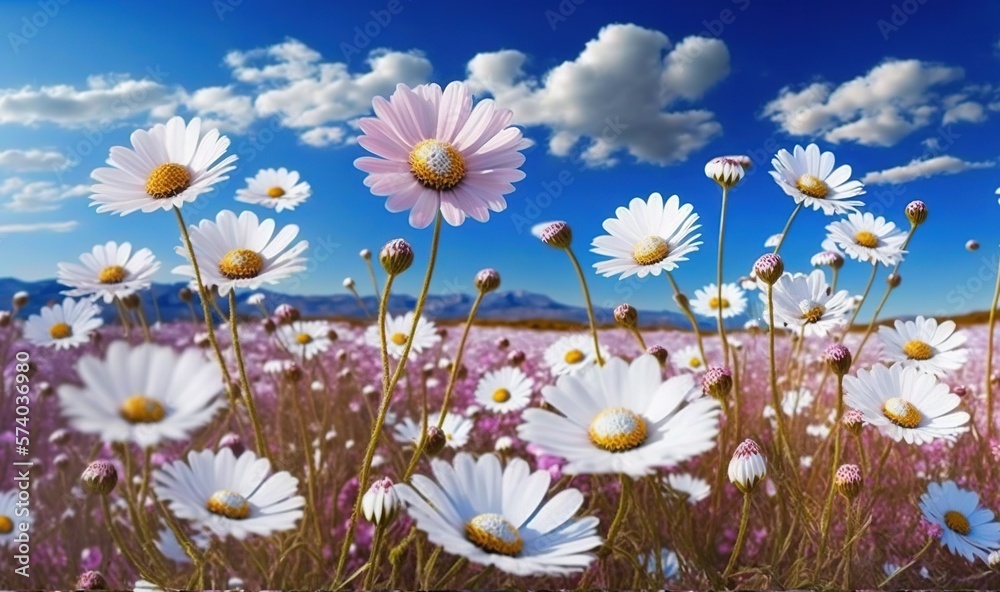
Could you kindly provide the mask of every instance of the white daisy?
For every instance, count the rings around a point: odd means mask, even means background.
[[[657,467],[670,467],[712,449],[718,429],[719,405],[714,399],[700,396],[688,402],[686,398],[702,390],[692,376],[686,373],[663,382],[660,366],[654,356],[642,355],[629,364],[619,358],[610,358],[603,367],[595,366],[578,375],[560,376],[555,386],[546,386],[542,393],[545,400],[564,415],[533,408],[523,411],[524,422],[518,427],[518,435],[524,441],[535,444],[543,453],[565,458],[568,462],[563,468],[565,474],[623,473],[635,477],[651,474]]]
[[[234,169],[237,156],[231,155],[216,163],[230,145],[229,138],[220,135],[217,129],[211,129],[202,136],[200,118],[194,118],[186,126],[182,117],[173,117],[165,124],[158,124],[149,130],[137,130],[131,134],[132,149],[112,146],[107,162],[112,168],[97,168],[90,176],[98,183],[92,186],[92,205],[100,204],[96,211],[118,213],[123,216],[135,211],[151,212],[160,209],[167,210],[195,200],[198,196],[211,190],[213,185],[229,178],[224,174]]]
[[[176,563],[183,564],[191,564],[191,560],[170,528],[164,528],[159,531],[157,539],[155,543],[160,552],[168,559]],[[200,531],[193,534],[188,534],[189,539],[196,548],[203,551],[207,549],[211,539]]]
[[[964,332],[956,331],[956,324],[951,320],[939,324],[934,318],[919,316],[913,321],[895,320],[894,329],[885,326],[879,327],[879,337],[883,345],[883,356],[891,363],[899,362],[906,366],[913,366],[922,371],[942,377],[951,371],[959,370],[967,361],[968,350],[961,346],[965,344],[967,338]]]
[[[815,270],[807,275],[799,273],[793,274],[786,273],[773,285],[773,299],[775,323],[800,334],[804,327],[805,336],[825,336],[832,330],[846,322],[846,317],[851,311],[851,302],[847,290],[841,290],[834,294],[828,294],[829,290],[823,270]],[[766,321],[767,294],[765,285],[760,296],[764,306]]]
[[[596,271],[606,277],[618,274],[620,280],[635,274],[641,278],[651,274],[657,276],[663,271],[671,271],[677,268],[679,262],[688,260],[687,255],[698,250],[700,234],[690,234],[701,226],[696,224],[699,215],[692,213],[694,207],[690,204],[680,205],[679,197],[674,195],[665,202],[659,193],[652,193],[646,201],[638,197],[631,200],[629,208],[619,207],[616,211],[616,218],[606,219],[602,226],[609,234],[595,238],[592,242],[593,252],[611,259],[594,264]]]
[[[796,416],[810,407],[814,399],[813,393],[807,388],[790,390],[785,392],[782,399],[782,410],[785,417]],[[762,414],[764,418],[773,419],[776,417],[773,405],[766,405],[763,410]]]
[[[291,354],[308,360],[328,350],[332,345],[329,335],[330,325],[325,321],[296,321],[288,325],[281,325],[274,334],[281,345]]]
[[[304,498],[296,494],[298,480],[289,473],[284,471],[272,475],[270,462],[247,450],[237,459],[231,448],[225,447],[217,453],[210,450],[189,453],[186,461],[178,461],[164,466],[154,474],[154,489],[158,498],[169,502],[171,511],[179,518],[190,521],[222,538],[231,537],[243,540],[250,535],[266,536],[275,532],[291,530],[303,515]]]
[[[14,489],[7,491],[0,491],[0,547],[16,547],[18,544],[16,537],[21,530],[20,523],[26,523],[30,526],[33,521],[33,517],[29,514],[24,516],[17,516],[18,489]]]
[[[475,400],[489,411],[502,414],[522,409],[528,405],[532,394],[533,380],[517,367],[506,366],[488,373],[480,379],[475,392]]]
[[[178,354],[170,347],[148,344],[133,347],[123,341],[116,341],[109,346],[104,361],[88,355],[78,360],[76,368],[83,386],[63,385],[57,390],[62,412],[74,429],[85,433],[98,434],[104,442],[133,442],[142,447],[153,446],[164,440],[187,440],[191,432],[208,423],[224,401],[217,397],[223,387],[220,369],[199,350],[192,348]]]
[[[666,478],[666,485],[671,489],[681,494],[687,498],[687,502],[692,505],[696,504],[700,501],[707,498],[710,493],[711,488],[707,481],[693,476],[687,473],[671,473]]]
[[[680,371],[686,370],[695,373],[704,373],[708,368],[707,363],[702,357],[698,348],[693,346],[687,346],[675,352],[670,357],[671,362],[676,369]]]
[[[552,479],[546,470],[530,471],[528,463],[521,459],[512,459],[504,469],[495,454],[487,454],[474,461],[471,455],[461,453],[455,456],[454,465],[432,458],[431,465],[435,480],[419,474],[413,476],[412,485],[398,485],[398,492],[419,529],[426,533],[429,540],[449,553],[462,556],[477,564],[494,566],[505,572],[521,576],[538,575],[565,575],[581,571],[593,562],[594,556],[587,551],[602,545],[596,531],[599,520],[595,517],[574,519],[585,498],[577,489],[564,489],[545,503],[544,498]]]
[[[237,190],[236,201],[274,208],[276,212],[293,209],[311,196],[311,186],[305,182],[300,182],[300,174],[296,171],[289,171],[283,167],[279,169],[262,169],[253,177],[246,179],[247,188]]]
[[[76,300],[66,297],[62,303],[42,308],[38,314],[30,316],[24,325],[24,337],[36,345],[53,347],[57,349],[75,348],[90,341],[92,332],[103,324],[99,307],[89,300]]]
[[[597,360],[595,353],[593,337],[588,334],[576,334],[562,337],[549,346],[544,353],[544,362],[550,369],[553,375],[557,376],[575,373],[596,364]],[[602,346],[600,352],[602,359],[606,359],[610,356]]]
[[[948,385],[940,382],[932,375],[924,373],[913,367],[904,367],[899,363],[889,368],[878,365],[869,370],[858,370],[857,376],[844,376],[845,404],[861,412],[866,422],[875,426],[884,434],[896,441],[903,440],[909,444],[926,444],[938,438],[954,442],[956,435],[968,431],[969,413],[956,410],[962,399],[951,391]]]
[[[870,213],[855,213],[849,215],[847,220],[840,220],[830,223],[826,228],[830,238],[838,244],[849,257],[864,262],[881,263],[890,267],[900,262],[906,252],[902,248],[906,240],[907,235],[896,227],[895,223],[886,221],[882,216],[876,218]]]
[[[442,426],[442,430],[446,437],[446,445],[451,448],[456,449],[462,448],[468,441],[471,432],[474,426],[474,422],[463,415],[447,412]],[[415,444],[419,442],[422,434],[420,418],[416,420],[406,417],[398,423],[386,421],[386,424],[395,423],[394,434],[396,441],[402,444]],[[436,425],[440,412],[436,411],[428,414],[428,426]]]
[[[772,161],[773,170],[769,172],[780,188],[798,204],[803,204],[816,210],[822,209],[825,215],[833,215],[857,211],[857,206],[865,205],[861,201],[848,199],[866,193],[861,181],[850,181],[851,169],[850,165],[843,165],[834,170],[835,158],[832,152],[821,152],[817,144],[811,144],[805,149],[796,144],[792,154],[784,149],[780,150]]]
[[[920,507],[926,520],[939,526],[943,531],[941,542],[951,553],[960,555],[971,563],[976,556],[986,562],[991,551],[1000,547],[1000,523],[995,522],[993,512],[981,505],[979,495],[972,491],[959,488],[953,480],[942,483],[929,483],[927,491],[921,496]]]
[[[729,318],[740,315],[746,310],[747,302],[743,290],[733,283],[723,283],[722,288],[722,297],[720,302],[717,283],[712,283],[701,289],[695,291],[695,298],[689,302],[693,312],[706,317],[717,318],[719,309],[721,308],[723,318]]]
[[[398,359],[402,357],[412,327],[415,315],[412,311],[400,316],[387,315],[385,322],[387,347],[388,354],[392,357]],[[437,333],[435,324],[422,315],[417,324],[409,356],[410,360],[437,343],[442,339]],[[364,337],[367,344],[376,348],[381,348],[381,342],[380,333],[377,325],[370,325],[366,331]]]
[[[204,285],[215,285],[223,297],[236,288],[258,289],[263,283],[276,284],[297,272],[304,270],[306,259],[300,256],[308,246],[308,241],[303,240],[288,248],[300,231],[297,225],[286,225],[275,235],[275,221],[271,219],[259,221],[255,213],[243,211],[238,218],[231,210],[223,210],[217,214],[215,222],[203,219],[198,226],[190,225],[190,236]],[[195,278],[194,269],[189,263],[174,268],[173,273]],[[186,246],[177,246],[175,251],[190,262],[189,254]]]
[[[90,253],[83,253],[79,259],[82,265],[60,262],[57,266],[57,278],[60,283],[74,289],[63,291],[64,296],[102,298],[106,304],[117,298],[123,298],[135,292],[149,288],[152,283],[152,277],[159,268],[160,264],[149,249],[144,248],[132,253],[132,245],[127,242],[120,244],[110,240],[107,244],[94,246]]]

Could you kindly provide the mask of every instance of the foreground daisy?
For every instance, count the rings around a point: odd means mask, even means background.
[[[475,392],[475,401],[489,411],[502,414],[522,409],[529,403],[532,394],[533,380],[517,367],[506,366],[488,373],[480,379]]]
[[[274,335],[281,345],[291,354],[308,360],[326,351],[333,345],[329,337],[330,325],[325,321],[296,321],[291,324],[280,326]]]
[[[660,467],[670,467],[712,449],[718,429],[719,404],[713,399],[700,396],[700,387],[688,373],[663,382],[660,365],[652,355],[643,355],[629,364],[619,358],[610,358],[603,367],[592,367],[575,376],[561,376],[555,386],[546,386],[542,393],[545,400],[563,415],[540,409],[528,409],[523,412],[524,422],[517,428],[520,439],[536,445],[543,453],[565,458],[569,463],[562,468],[565,474],[623,473],[636,478],[648,474]]]
[[[940,382],[932,375],[924,373],[913,367],[903,367],[900,363],[889,368],[879,365],[870,370],[859,370],[856,376],[844,376],[845,404],[861,412],[866,422],[875,426],[884,434],[896,441],[904,440],[908,444],[925,444],[937,439],[953,441],[958,434],[968,431],[969,414],[956,410],[962,399],[950,391],[948,385]]]
[[[924,372],[943,377],[949,372],[958,370],[967,362],[968,350],[961,346],[965,344],[967,338],[964,332],[956,332],[956,324],[952,321],[945,321],[939,325],[936,319],[919,316],[913,321],[895,320],[894,329],[882,325],[879,329],[879,337],[883,345],[883,357],[891,363],[899,362],[904,366],[912,366]]]
[[[372,102],[375,117],[361,118],[358,123],[364,134],[357,139],[361,146],[378,157],[362,157],[355,160],[355,167],[368,173],[364,183],[374,195],[388,196],[385,206],[390,213],[410,210],[409,223],[416,228],[424,228],[432,222],[439,211],[447,222],[454,226],[462,225],[467,215],[480,222],[488,221],[490,211],[501,212],[506,208],[505,195],[514,191],[512,183],[522,180],[525,175],[519,168],[526,158],[518,151],[528,146],[519,129],[510,126],[512,111],[498,108],[492,99],[481,100],[473,108],[473,97],[465,83],[452,82],[443,90],[437,84],[421,85],[412,89],[400,83],[389,99],[375,97]]]
[[[825,215],[836,215],[857,211],[857,206],[865,205],[861,201],[848,199],[866,193],[861,181],[850,181],[851,167],[845,164],[834,170],[835,158],[832,152],[821,152],[817,144],[811,144],[806,148],[796,145],[792,154],[784,149],[780,150],[772,161],[773,170],[769,172],[780,188],[797,203],[818,210],[822,209]]]
[[[304,270],[306,259],[300,255],[308,246],[308,241],[303,240],[290,247],[299,230],[297,225],[286,225],[275,235],[275,222],[271,218],[260,222],[254,213],[246,211],[237,216],[231,210],[223,210],[216,215],[216,221],[202,220],[199,225],[189,227],[191,239],[200,269],[202,282],[207,286],[214,285],[223,297],[236,288],[258,289],[263,283],[276,284],[297,272]],[[189,263],[175,268],[172,272],[194,278],[194,269]],[[189,254],[185,246],[177,246],[175,251],[190,262]]]
[[[686,370],[695,373],[704,373],[708,368],[706,361],[702,357],[698,348],[693,346],[686,346],[670,356],[671,362],[676,369],[682,371]]]
[[[147,344],[132,347],[122,340],[110,344],[103,360],[87,355],[77,362],[76,368],[83,386],[67,384],[59,387],[58,394],[62,412],[73,428],[81,432],[99,435],[103,442],[133,442],[142,447],[150,447],[166,440],[186,440],[193,431],[207,424],[223,402],[217,395],[223,390],[221,373],[218,365],[207,359],[202,351],[194,348],[178,353],[169,347]]]
[[[722,297],[720,301],[718,294],[718,284],[712,283],[695,292],[695,299],[690,301],[691,308],[696,314],[717,319],[719,309],[721,309],[723,318],[729,318],[740,315],[746,310],[747,302],[743,290],[736,285],[731,283],[722,284]]]
[[[463,415],[447,412],[441,428],[445,435],[447,446],[454,449],[460,449],[468,442],[470,434],[474,426],[474,422]],[[404,444],[417,444],[422,437],[422,423],[420,419],[415,420],[408,417],[398,423],[392,422],[386,423],[395,423],[394,436],[397,442]],[[428,414],[428,426],[435,425],[440,411],[436,411]]]
[[[900,262],[906,252],[903,248],[907,235],[896,227],[895,223],[886,221],[882,216],[876,218],[870,213],[855,213],[849,215],[847,220],[840,220],[833,222],[826,227],[830,237],[851,258],[862,262],[881,263],[890,267]]]
[[[413,476],[412,485],[401,484],[396,487],[411,516],[430,541],[450,553],[464,557],[474,563],[493,566],[505,572],[520,576],[539,575],[565,575],[581,571],[592,563],[594,556],[586,552],[602,544],[596,530],[599,520],[594,517],[574,519],[584,500],[579,490],[566,488],[545,502],[551,479],[547,470],[532,471],[523,459],[512,459],[504,469],[495,454],[486,454],[475,461],[471,455],[462,452],[455,456],[453,465],[439,459],[431,459],[434,480],[420,474]]]
[[[123,216],[138,210],[150,212],[160,209],[167,210],[195,200],[198,196],[211,190],[213,185],[227,179],[226,173],[234,169],[237,156],[231,155],[218,162],[230,145],[229,139],[213,129],[202,135],[201,120],[195,117],[186,126],[182,117],[173,117],[165,124],[157,124],[149,130],[136,130],[131,136],[132,149],[112,146],[108,162],[113,168],[97,168],[90,176],[98,183],[93,186],[92,205],[99,205],[97,212],[113,212]]]
[[[775,323],[800,334],[804,331],[804,336],[825,336],[833,329],[845,323],[852,306],[847,290],[842,290],[831,295],[823,270],[815,270],[808,274],[785,274],[773,285],[773,299]],[[766,289],[762,289],[760,297],[766,311],[767,301]]]
[[[580,371],[595,364],[597,360],[595,353],[593,337],[586,334],[579,334],[566,336],[559,339],[547,348],[544,353],[544,361],[554,375],[572,374]],[[600,351],[601,357],[606,360],[610,354],[602,347]]]
[[[659,193],[652,193],[646,201],[638,197],[631,200],[628,208],[620,207],[616,210],[616,218],[606,219],[602,226],[609,234],[595,238],[592,242],[593,252],[611,259],[594,264],[597,273],[609,277],[620,273],[619,280],[634,275],[643,278],[650,274],[658,277],[662,271],[671,271],[677,268],[679,262],[688,260],[688,255],[698,250],[700,234],[691,234],[701,226],[696,224],[698,217],[691,204],[680,205],[679,197],[674,195],[665,202]]]
[[[64,296],[100,298],[106,303],[110,303],[116,298],[121,299],[135,292],[149,288],[152,283],[152,277],[161,266],[149,249],[144,248],[132,253],[132,245],[127,242],[120,244],[110,241],[102,245],[95,245],[91,252],[82,254],[79,259],[82,265],[71,263],[57,263],[57,278],[60,283],[74,289],[63,291]]]
[[[390,356],[397,359],[402,357],[412,327],[415,315],[412,311],[400,316],[387,316],[385,321],[386,331],[387,351]],[[421,315],[414,333],[412,346],[409,353],[411,359],[439,342],[441,338],[436,332],[436,325]],[[381,337],[377,325],[372,325],[366,330],[364,338],[367,344],[377,348],[381,348]]]
[[[311,196],[311,189],[309,184],[305,182],[300,182],[300,174],[296,171],[289,171],[283,167],[279,169],[261,169],[256,176],[246,179],[247,188],[237,190],[236,201],[272,208],[277,212],[285,210],[292,210]]]
[[[38,314],[29,317],[24,328],[24,337],[36,345],[65,349],[74,348],[89,341],[93,332],[103,324],[99,307],[90,301],[66,298],[62,303],[42,308]]]
[[[920,507],[926,520],[939,526],[943,532],[941,539],[943,545],[954,554],[960,555],[972,563],[976,556],[986,562],[991,551],[1000,547],[1000,523],[995,522],[993,512],[979,504],[979,494],[972,491],[959,488],[953,480],[942,483],[930,483],[926,492],[921,496]]]
[[[224,447],[218,453],[208,450],[190,453],[186,461],[177,461],[156,471],[154,475],[154,489],[158,498],[167,501],[173,514],[179,518],[190,521],[221,538],[231,537],[242,540],[251,535],[267,536],[273,533],[292,529],[303,514],[304,497],[296,495],[298,480],[286,471],[271,475],[271,463],[246,450],[238,459],[230,448]]]

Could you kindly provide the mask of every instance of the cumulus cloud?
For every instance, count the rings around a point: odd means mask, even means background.
[[[912,60],[890,60],[875,67],[867,73],[837,86],[827,82],[815,82],[800,90],[784,87],[777,97],[765,106],[763,116],[774,122],[788,134],[800,136],[819,136],[830,142],[852,141],[863,145],[890,146],[913,132],[930,124],[941,111],[939,94],[945,86],[963,78],[965,72],[960,68]]]
[[[514,123],[526,126],[544,126],[550,128],[549,151],[558,156],[567,156],[583,144],[581,157],[589,166],[611,166],[618,162],[620,153],[625,152],[640,161],[663,165],[684,160],[721,132],[721,126],[710,111],[689,107],[729,73],[729,51],[721,40],[690,36],[674,46],[664,33],[630,24],[615,24],[603,28],[575,59],[564,62],[537,77],[526,74],[527,55],[515,49],[478,54],[468,62],[468,82],[475,91],[492,95],[499,105],[513,110]]]
[[[48,150],[31,149],[27,150],[13,149],[0,151],[0,167],[17,172],[48,171],[55,171],[66,167],[68,163],[66,158],[62,153]]]
[[[73,185],[61,184],[51,181],[27,181],[19,177],[9,177],[0,184],[0,196],[7,198],[3,204],[4,208],[18,212],[36,212],[56,210],[60,207],[62,201],[90,194],[90,185]]]
[[[916,159],[907,164],[880,171],[870,172],[861,179],[864,184],[898,184],[943,174],[954,174],[974,169],[992,168],[997,164],[993,161],[975,162],[965,161],[953,156],[944,155],[926,159]]]
[[[91,76],[84,88],[77,88],[71,85],[27,86],[16,89],[0,89],[0,123],[13,123],[25,125],[48,123],[68,127],[81,127],[134,116],[147,111],[169,100],[171,92],[160,82],[147,78],[136,80],[124,76]]]
[[[16,233],[49,232],[65,233],[75,229],[78,225],[78,221],[67,221],[63,222],[39,223],[0,225],[0,235]]]
[[[942,118],[942,123],[945,124],[960,122],[978,123],[986,120],[985,110],[982,104],[974,101],[964,101],[953,106],[946,110]]]

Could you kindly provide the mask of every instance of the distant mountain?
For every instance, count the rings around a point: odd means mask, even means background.
[[[526,321],[539,321],[584,325],[588,323],[586,308],[559,303],[544,295],[516,290],[493,292],[484,297],[477,315],[479,320],[503,323],[522,323]],[[369,317],[351,294],[323,296],[289,295],[263,289],[255,291],[265,294],[265,306],[272,311],[279,304],[286,303],[296,307],[307,317],[357,321],[364,321]],[[5,308],[15,292],[24,290],[32,297],[22,313],[33,314],[47,304],[60,301],[65,297],[60,293],[67,288],[53,280],[27,282],[11,278],[1,278],[0,283],[0,308]],[[430,295],[425,305],[425,314],[431,319],[444,322],[461,321],[467,317],[474,298],[471,294]],[[188,305],[179,299],[178,293],[185,283],[154,284],[152,290],[161,319],[165,321],[191,319]],[[640,326],[687,329],[691,325],[680,312],[642,310],[640,314]],[[414,309],[415,297],[399,294],[390,296],[389,311],[393,314],[402,314]],[[242,315],[262,315],[258,308],[246,303],[249,292],[240,295],[238,310]],[[600,325],[614,325],[613,309],[599,308],[594,311]],[[157,316],[147,292],[143,301],[144,309],[151,323]],[[368,314],[375,315],[378,300],[373,296],[363,297]],[[118,317],[114,306],[104,306],[104,315],[107,321]],[[728,320],[727,327],[741,327],[748,317],[743,316]],[[716,327],[712,319],[700,319],[700,326],[706,329]],[[219,298],[220,307],[226,311],[226,302]],[[196,297],[194,304],[200,315],[200,304]]]

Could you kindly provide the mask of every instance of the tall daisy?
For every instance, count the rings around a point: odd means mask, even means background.
[[[735,284],[729,283],[722,284],[722,294],[721,301],[718,295],[719,289],[717,284],[711,283],[703,288],[695,291],[695,299],[690,301],[691,309],[697,314],[708,317],[716,318],[721,308],[723,318],[729,318],[740,315],[746,310],[747,300],[742,289]]]
[[[60,283],[73,289],[62,292],[66,296],[100,298],[106,303],[110,303],[116,298],[121,299],[135,292],[149,288],[152,283],[152,278],[161,265],[155,258],[149,249],[144,248],[132,253],[132,245],[127,242],[119,244],[113,240],[101,245],[95,245],[90,252],[82,254],[79,258],[81,264],[69,263],[57,263],[57,278]]]
[[[76,369],[84,385],[64,385],[59,388],[58,395],[63,414],[73,428],[81,432],[99,435],[104,442],[133,442],[142,447],[150,447],[167,440],[187,440],[192,432],[207,424],[224,402],[217,396],[223,389],[221,372],[218,366],[207,360],[200,350],[192,348],[178,354],[170,347],[148,344],[133,347],[123,341],[116,341],[109,346],[104,361],[89,355],[78,360]]]
[[[609,234],[595,238],[592,242],[592,252],[610,259],[593,264],[597,273],[608,277],[619,274],[619,280],[634,275],[643,278],[650,274],[658,277],[662,271],[672,271],[702,244],[698,239],[701,235],[692,233],[700,227],[697,223],[698,215],[693,213],[693,206],[689,204],[681,205],[678,196],[674,195],[665,202],[659,193],[652,193],[647,200],[637,197],[631,200],[628,208],[620,207],[616,210],[616,217],[605,220],[603,227]]]
[[[598,518],[574,518],[585,500],[578,489],[565,489],[545,502],[551,479],[549,472],[544,470],[530,471],[528,463],[521,459],[511,459],[504,469],[496,455],[488,453],[475,461],[470,454],[461,453],[455,456],[453,465],[439,459],[430,461],[434,479],[418,474],[413,477],[411,485],[401,484],[396,487],[411,516],[430,541],[450,553],[464,557],[474,563],[493,566],[505,572],[520,576],[541,575],[566,575],[581,571],[590,565],[595,557],[587,551],[602,545],[597,532]]]
[[[859,370],[856,376],[844,376],[845,404],[861,412],[865,421],[878,428],[881,432],[894,440],[918,445],[931,442],[936,439],[954,441],[957,435],[968,431],[969,413],[957,410],[962,398],[950,391],[948,385],[940,382],[932,375],[924,373],[913,367],[903,367],[900,363],[888,368],[879,364],[870,370]]]
[[[775,321],[798,334],[804,330],[805,336],[825,336],[834,328],[846,323],[846,317],[851,311],[852,304],[847,291],[842,290],[831,295],[823,270],[814,270],[809,274],[792,274],[786,273],[773,285],[773,300]],[[766,289],[761,292],[760,297],[766,309],[767,303]]]
[[[244,211],[238,217],[231,210],[223,210],[217,214],[215,221],[202,220],[198,226],[190,226],[191,239],[204,285],[215,285],[223,297],[235,288],[257,289],[263,284],[276,284],[297,272],[304,270],[306,259],[301,255],[308,246],[308,241],[303,240],[290,247],[299,230],[298,226],[291,224],[285,226],[275,235],[275,221],[271,219],[259,221],[255,213]],[[173,273],[195,278],[194,270],[190,263],[190,255],[185,247],[177,246],[176,252],[187,259],[189,263],[174,268]]]
[[[913,321],[896,320],[893,328],[883,326],[879,328],[879,337],[883,345],[883,357],[891,363],[899,362],[906,366],[913,366],[922,371],[942,377],[949,372],[958,370],[967,362],[968,350],[963,347],[967,338],[964,332],[956,331],[956,324],[952,321],[946,321],[939,324],[936,319],[919,316]]]
[[[475,399],[478,404],[491,412],[503,414],[522,409],[529,404],[534,381],[518,368],[506,366],[488,373],[480,379],[475,392]]]
[[[454,449],[460,449],[468,442],[474,423],[468,417],[447,411],[441,430],[445,434],[447,446]],[[422,438],[422,423],[407,417],[398,423],[392,422],[386,423],[395,423],[394,437],[400,444],[416,444]],[[439,412],[429,413],[428,417],[434,418],[439,416]],[[433,426],[435,422],[431,421],[428,425]]]
[[[451,226],[461,225],[468,216],[483,223],[488,220],[490,211],[501,212],[506,208],[505,195],[515,191],[512,183],[522,180],[525,175],[519,168],[526,158],[518,151],[528,146],[520,130],[510,125],[512,114],[511,110],[498,108],[493,100],[483,100],[474,105],[470,89],[463,82],[452,82],[443,90],[436,84],[421,85],[412,89],[400,83],[389,99],[375,97],[372,102],[375,117],[362,118],[357,124],[364,133],[357,142],[376,157],[359,157],[353,164],[368,175],[363,182],[374,195],[387,196],[385,207],[390,213],[410,210],[409,223],[416,228],[424,228],[432,222],[439,211]]]
[[[186,461],[178,461],[164,466],[154,474],[155,491],[158,498],[167,501],[173,514],[211,532],[221,538],[231,537],[242,540],[251,535],[267,536],[276,532],[291,530],[303,515],[304,498],[297,494],[298,480],[286,471],[271,474],[271,463],[266,459],[258,458],[252,451],[246,451],[237,458],[230,447],[224,447],[218,453],[208,450],[190,453]]]
[[[283,167],[279,169],[262,169],[253,177],[246,179],[247,187],[237,190],[236,201],[272,208],[277,212],[285,210],[292,210],[310,197],[311,193],[311,188],[308,182],[300,182],[300,174],[296,171],[289,171]]]
[[[986,562],[992,550],[1000,548],[1000,524],[994,520],[994,513],[979,503],[980,496],[973,491],[959,488],[953,480],[942,483],[929,483],[927,490],[920,498],[920,507],[925,519],[941,528],[942,532],[941,542],[951,553],[960,555],[971,563],[976,556]]]
[[[551,370],[552,374],[557,376],[574,373],[596,364],[597,358],[593,339],[588,335],[581,334],[561,337],[546,349],[544,353],[544,362]],[[600,354],[603,359],[607,359],[610,354],[601,346]]]
[[[76,300],[66,297],[62,303],[42,308],[38,314],[29,317],[24,328],[24,337],[36,345],[53,347],[57,349],[75,348],[89,341],[93,332],[104,323],[100,316],[100,308],[89,300]]]
[[[670,356],[671,362],[676,369],[682,371],[686,370],[695,373],[701,373],[707,371],[708,367],[706,362],[701,355],[698,347],[693,345],[686,346],[675,352]]]
[[[834,170],[835,158],[832,152],[821,152],[817,144],[810,144],[804,149],[797,144],[791,154],[785,149],[780,150],[772,161],[773,170],[769,173],[782,190],[797,203],[818,210],[822,209],[825,215],[835,215],[858,211],[856,206],[862,206],[864,202],[849,199],[865,193],[864,187],[860,181],[850,180],[852,170],[849,165],[842,165]]]
[[[213,185],[227,179],[226,173],[234,169],[237,156],[231,155],[219,161],[229,147],[230,141],[215,128],[202,135],[200,118],[194,118],[186,125],[182,117],[173,117],[165,124],[157,124],[149,130],[136,130],[131,136],[132,149],[117,146],[111,148],[107,163],[112,166],[94,170],[91,176],[98,183],[92,186],[92,205],[98,205],[97,212],[113,212],[123,216],[138,210],[150,212],[160,209],[167,210],[195,200],[198,196],[211,190]]]
[[[326,321],[296,321],[288,325],[281,325],[274,334],[278,341],[289,353],[308,360],[326,351],[333,345],[329,336],[330,326]]]
[[[402,357],[412,327],[415,315],[412,311],[400,316],[388,315],[385,320],[387,349],[390,356],[397,359]],[[413,342],[409,354],[411,359],[439,342],[442,338],[437,334],[435,324],[422,316],[418,320],[413,337]],[[381,338],[377,324],[368,327],[364,336],[365,342],[369,345],[381,349]]]
[[[897,228],[895,223],[886,221],[882,216],[876,218],[870,213],[855,213],[848,216],[848,220],[840,220],[833,222],[826,227],[830,239],[834,241],[853,259],[864,262],[881,263],[887,266],[895,265],[901,261],[905,252],[902,245],[906,242],[906,234]]]
[[[540,409],[528,409],[523,412],[524,422],[517,428],[520,439],[536,445],[543,453],[565,458],[569,463],[562,468],[565,474],[622,473],[634,477],[650,474],[657,468],[672,466],[706,452],[714,446],[720,408],[714,398],[695,396],[701,388],[689,374],[682,375],[663,381],[659,364],[653,355],[642,355],[630,364],[619,358],[612,358],[603,366],[594,366],[575,376],[561,376],[554,386],[545,387],[542,393],[545,400],[564,415]]]

